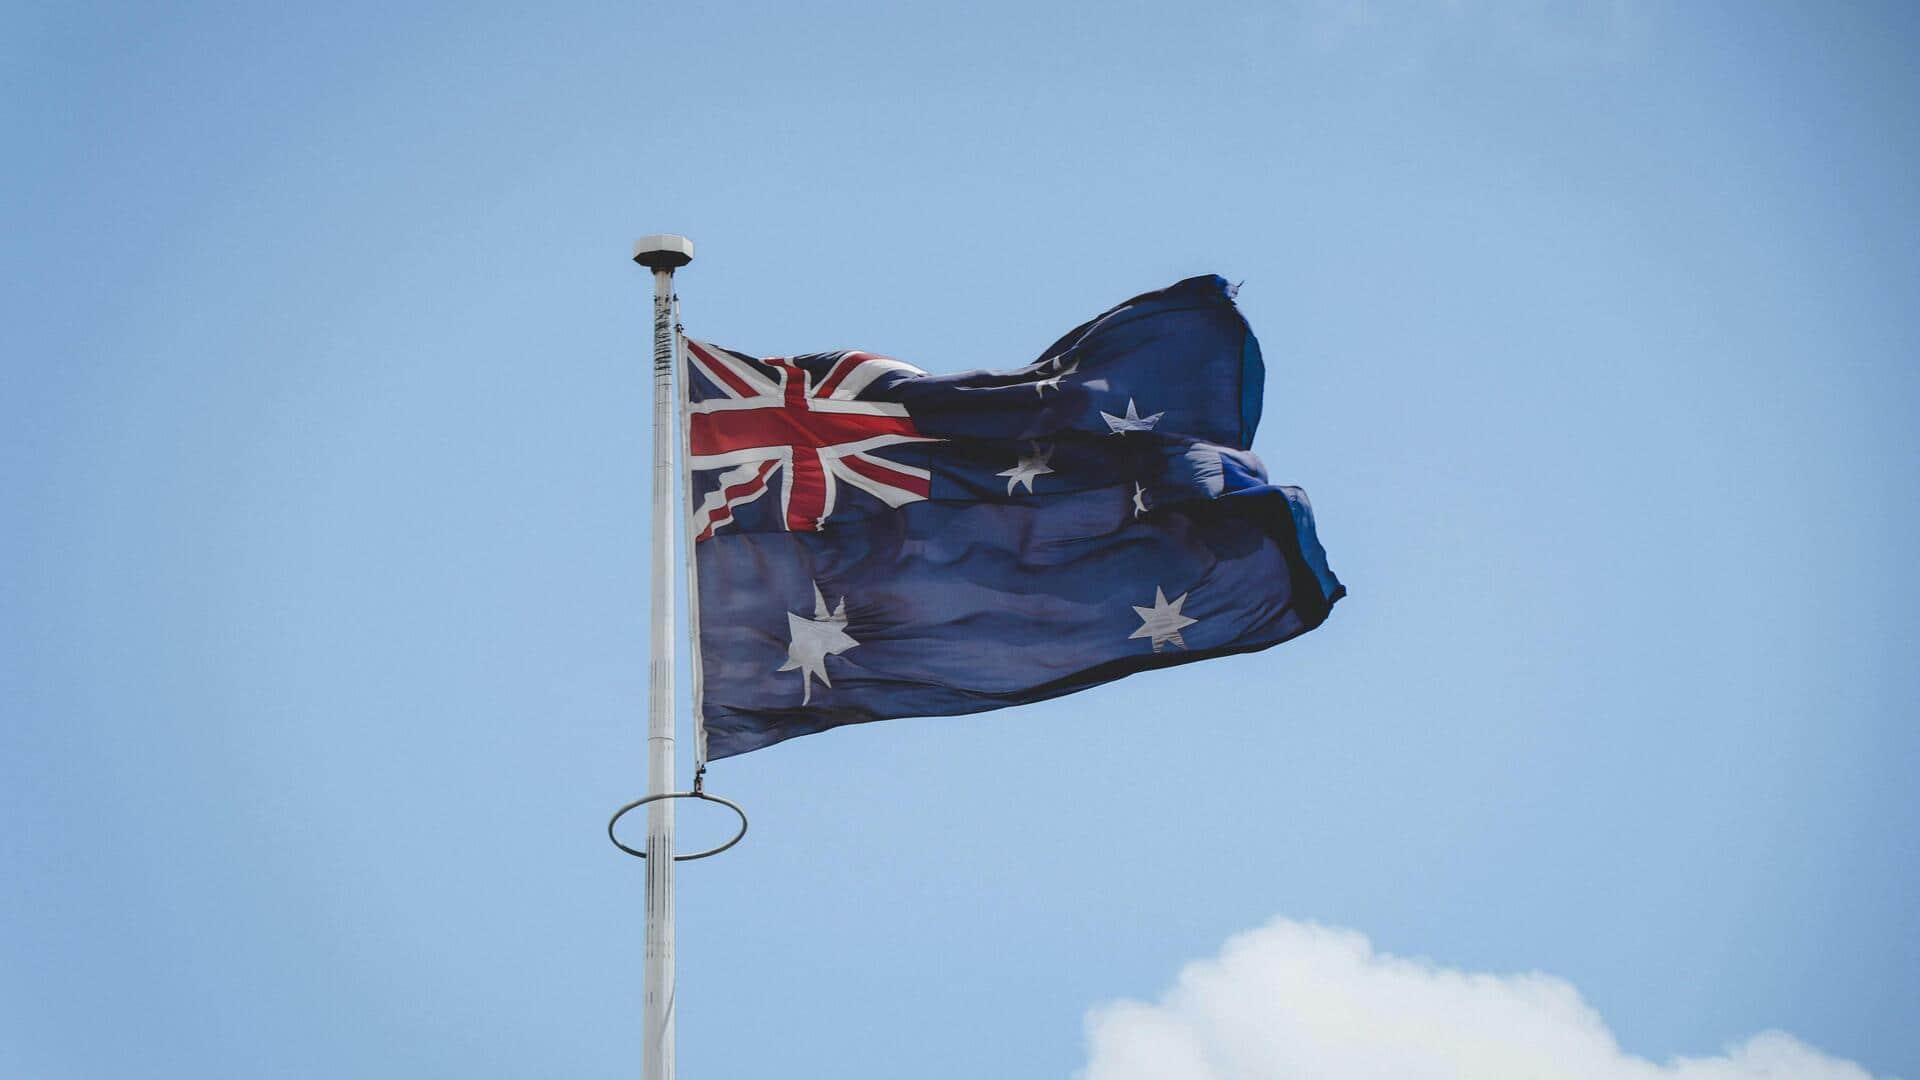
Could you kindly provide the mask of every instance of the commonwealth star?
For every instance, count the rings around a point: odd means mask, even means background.
[[[840,654],[860,644],[847,634],[846,600],[843,595],[836,608],[830,611],[816,581],[814,585],[815,616],[811,619],[789,612],[790,643],[788,660],[778,671],[801,670],[803,678],[803,704],[810,704],[811,680],[817,678],[828,687],[832,685],[823,663],[827,656]]]

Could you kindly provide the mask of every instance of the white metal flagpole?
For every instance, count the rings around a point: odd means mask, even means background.
[[[652,542],[650,597],[651,611],[648,746],[648,796],[662,795],[673,791],[675,764],[674,679],[674,595],[673,586],[676,477],[674,459],[674,423],[677,413],[674,383],[673,271],[691,262],[694,246],[686,237],[654,234],[636,242],[633,259],[654,274]],[[674,1012],[676,987],[674,943],[674,799],[663,798],[649,803],[646,843],[644,1030],[644,1080],[675,1080]]]

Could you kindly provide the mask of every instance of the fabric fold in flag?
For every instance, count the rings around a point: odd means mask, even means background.
[[[961,714],[1052,698],[1151,668],[1266,648],[1317,627],[1345,591],[1328,567],[1304,492],[1271,484],[1250,445],[1261,415],[1264,368],[1259,348],[1223,279],[1208,275],[1132,299],[1081,325],[1024,368],[933,376],[894,359],[857,351],[763,358],[689,341],[688,469],[699,600],[704,715],[709,757],[726,757],[827,728],[888,718]]]

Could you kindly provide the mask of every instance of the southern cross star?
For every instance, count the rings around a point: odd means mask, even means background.
[[[1136,518],[1144,515],[1148,509],[1145,490],[1141,483],[1136,482],[1133,497],[1133,504],[1134,514]]]
[[[1183,649],[1187,647],[1180,632],[1186,627],[1195,624],[1198,620],[1181,614],[1181,609],[1189,594],[1183,593],[1171,602],[1167,600],[1161,587],[1156,586],[1155,604],[1151,607],[1133,605],[1133,609],[1142,620],[1142,626],[1129,635],[1130,639],[1148,637],[1154,652],[1160,652],[1168,643]]]
[[[790,611],[788,616],[791,639],[788,660],[778,671],[801,670],[803,678],[803,704],[810,704],[811,680],[817,677],[825,686],[832,687],[823,662],[827,656],[840,654],[859,645],[845,631],[848,620],[845,609],[847,599],[843,596],[836,607],[830,611],[816,581],[813,587],[815,602],[815,615],[812,620]]]
[[[1054,372],[1051,376],[1038,380],[1034,385],[1038,396],[1044,397],[1044,391],[1049,387],[1057,391],[1061,391],[1061,379],[1065,376],[1073,374],[1077,371],[1078,363],[1076,358],[1072,363],[1063,365],[1061,358],[1056,358],[1052,361]]]
[[[1029,493],[1033,492],[1033,483],[1036,476],[1055,472],[1048,463],[1055,450],[1050,446],[1043,448],[1038,442],[1030,443],[1033,453],[1020,455],[1012,468],[1000,472],[995,475],[1008,477],[1007,492],[1010,496],[1017,485],[1024,486]]]
[[[1119,435],[1137,431],[1151,431],[1164,414],[1163,412],[1144,417],[1140,417],[1133,399],[1129,398],[1125,416],[1116,416],[1103,411],[1099,413],[1109,426],[1111,435]]]

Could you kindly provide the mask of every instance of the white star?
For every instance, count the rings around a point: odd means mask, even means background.
[[[827,656],[840,654],[859,645],[845,631],[848,620],[845,610],[846,601],[843,595],[835,609],[829,610],[816,581],[814,585],[815,617],[810,620],[796,613],[788,613],[791,638],[788,661],[777,671],[801,670],[803,677],[803,705],[810,703],[811,679],[817,677],[825,686],[832,687],[823,663]]]
[[[1148,511],[1143,484],[1136,482],[1133,498],[1133,508],[1136,518],[1143,515]]]
[[[1077,371],[1078,363],[1077,359],[1070,364],[1063,365],[1061,358],[1056,358],[1052,362],[1054,366],[1054,374],[1046,378],[1040,379],[1034,384],[1037,395],[1044,397],[1044,390],[1050,387],[1057,391],[1061,390],[1061,379],[1065,376],[1073,374]]]
[[[1019,455],[1016,465],[995,475],[1008,477],[1007,494],[1013,494],[1016,485],[1024,486],[1029,493],[1033,493],[1033,482],[1036,476],[1055,472],[1048,463],[1055,450],[1051,447],[1043,447],[1036,442],[1031,444],[1032,455]]]
[[[1165,413],[1156,413],[1143,418],[1138,413],[1133,399],[1129,398],[1125,416],[1117,416],[1102,411],[1100,414],[1110,427],[1110,434],[1119,435],[1135,431],[1151,431]]]
[[[1153,651],[1158,652],[1168,643],[1184,649],[1186,646],[1181,634],[1183,628],[1195,624],[1198,620],[1181,614],[1181,609],[1188,595],[1184,593],[1169,604],[1162,587],[1156,586],[1155,604],[1151,607],[1133,605],[1133,609],[1142,620],[1142,626],[1129,635],[1129,639],[1146,637],[1150,639]]]

